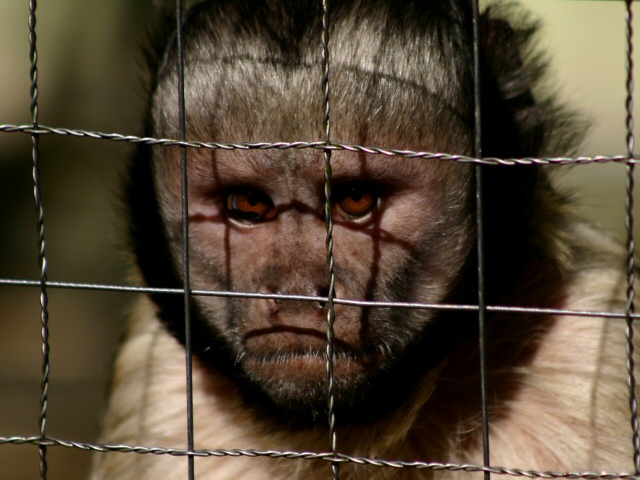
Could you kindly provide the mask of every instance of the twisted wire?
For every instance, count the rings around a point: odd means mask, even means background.
[[[46,438],[50,368],[49,353],[49,343],[47,279],[47,264],[44,219],[44,214],[40,181],[39,133],[31,133],[32,147],[34,197],[37,220],[37,235],[38,261],[40,276],[41,337],[42,341],[42,366],[41,391],[39,421],[39,432],[42,439]],[[36,18],[37,0],[29,0],[29,47],[30,69],[30,109],[32,120],[32,127],[38,130],[38,70],[37,63],[38,57],[36,43]],[[42,480],[46,480],[48,467],[46,445],[39,444],[39,460],[40,476]]]
[[[438,152],[417,151],[342,143],[337,141],[327,142],[323,141],[267,142],[205,142],[193,140],[182,140],[162,138],[144,137],[112,133],[44,126],[2,124],[0,128],[0,132],[9,133],[20,133],[44,135],[49,134],[82,138],[158,146],[198,148],[217,150],[265,150],[274,149],[281,150],[309,148],[326,151],[344,151],[392,157],[412,158],[416,159],[450,161],[469,164],[514,166],[519,165],[558,165],[619,163],[632,164],[640,164],[640,156],[634,155],[631,159],[627,154],[566,157],[529,157],[509,158],[489,157],[477,158],[461,155]]]
[[[326,253],[329,285],[327,296],[327,373],[326,380],[327,402],[327,411],[331,449],[333,457],[337,457],[337,443],[334,390],[334,333],[335,311],[334,299],[335,295],[335,280],[333,246],[332,192],[331,185],[332,179],[331,150],[324,148],[325,170],[325,184],[324,188],[325,198]],[[323,118],[323,124],[326,145],[330,144],[331,134],[330,111],[330,88],[329,77],[330,73],[329,46],[329,15],[328,0],[322,0],[322,32],[321,36],[322,50],[322,66]],[[334,479],[339,480],[340,464],[332,461],[332,470]]]
[[[635,165],[627,164],[626,209],[627,246],[627,302],[625,311],[627,326],[627,361],[629,392],[629,402],[631,421],[634,466],[636,475],[640,475],[640,438],[637,405],[634,354],[634,328],[632,315],[635,311],[634,303],[635,295],[634,287],[635,277],[635,260],[634,221],[633,209],[634,205],[634,175]],[[634,125],[633,104],[634,79],[633,74],[633,17],[632,0],[626,0],[627,12],[626,16],[627,30],[627,79],[626,86],[627,90],[626,107],[627,146],[629,158],[633,158],[634,144],[635,140],[633,130]]]
[[[102,453],[134,453],[144,455],[166,455],[179,457],[186,456],[203,458],[214,457],[261,457],[275,459],[308,460],[315,461],[327,461],[340,464],[351,463],[381,468],[408,469],[461,472],[480,472],[517,477],[549,479],[575,479],[598,480],[632,479],[636,478],[633,473],[625,472],[605,472],[573,471],[563,472],[528,470],[496,466],[486,467],[480,465],[436,462],[406,461],[361,457],[342,454],[335,455],[331,452],[289,451],[249,449],[222,449],[210,450],[206,449],[190,450],[186,449],[124,445],[94,444],[48,437],[44,438],[37,436],[26,437],[18,436],[0,437],[0,445],[8,444],[19,445],[27,444],[69,448]]]

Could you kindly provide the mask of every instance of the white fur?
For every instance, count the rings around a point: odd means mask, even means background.
[[[565,316],[557,318],[545,334],[543,344],[528,364],[510,367],[505,376],[522,379],[521,388],[504,404],[493,407],[490,434],[492,464],[512,468],[561,471],[632,471],[632,449],[626,366],[625,321]],[[186,398],[184,382],[184,349],[159,325],[150,301],[142,298],[131,319],[129,331],[116,362],[110,402],[101,443],[186,448]],[[442,402],[433,404],[433,392],[447,368],[446,362],[424,380],[424,385],[400,412],[374,425],[342,427],[338,417],[338,447],[340,452],[377,458],[482,464],[482,448],[478,418],[456,424],[455,413]],[[292,431],[256,414],[246,406],[230,381],[194,361],[193,377],[196,449],[244,449],[314,451],[329,451],[329,437],[323,419],[315,429]],[[195,459],[196,478],[200,480],[239,479],[297,479],[330,478],[330,463],[321,461],[236,457]],[[187,463],[184,457],[128,453],[96,453],[92,480],[186,479]],[[568,297],[557,307],[584,310],[621,310],[624,303],[625,277],[614,269],[599,267],[580,273],[568,288]],[[410,470],[342,465],[342,479],[427,478],[480,478],[478,474]]]

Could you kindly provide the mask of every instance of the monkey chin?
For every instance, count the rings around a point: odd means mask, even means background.
[[[252,386],[250,395],[262,405],[268,404],[272,413],[280,420],[299,426],[320,421],[327,408],[327,354],[325,332],[314,331],[304,333],[281,332],[261,333],[252,337],[245,343],[243,352],[237,366],[242,372],[243,376]],[[367,408],[369,396],[365,393],[378,383],[376,379],[383,370],[387,359],[382,351],[370,352],[348,348],[337,340],[333,357],[334,396],[344,412],[355,420],[363,410],[368,410],[368,417],[376,408]]]
[[[236,364],[249,388],[244,390],[262,412],[265,408],[280,421],[295,427],[303,427],[326,421],[327,401],[327,340],[324,332],[314,331],[303,334],[290,332],[262,333],[251,336],[250,340],[244,342],[244,350]],[[399,400],[406,395],[397,396],[398,389],[388,387],[397,375],[397,365],[392,355],[382,349],[354,348],[336,338],[333,356],[333,393],[337,412],[353,423],[369,422],[381,417],[398,406]],[[402,382],[405,386],[412,383]]]
[[[307,427],[320,422],[325,422],[328,402],[326,354],[318,352],[311,355],[293,355],[286,359],[254,359],[245,361],[243,367],[244,372],[254,388],[250,395],[259,405],[259,412],[267,411],[282,423],[298,428]],[[362,364],[355,360],[334,357],[333,395],[341,413],[348,417],[350,422],[366,422],[381,415],[366,407],[365,398],[378,395],[365,395],[361,387],[372,383]]]
[[[328,400],[327,371],[327,325],[316,316],[310,319],[301,315],[287,321],[275,322],[256,314],[239,314],[221,323],[212,322],[200,303],[195,303],[192,311],[194,352],[199,361],[214,375],[222,374],[234,383],[238,392],[252,408],[257,420],[270,417],[280,424],[296,428],[320,425],[326,422]],[[468,320],[474,325],[473,318],[456,316],[455,320],[444,314],[427,318],[420,317],[422,325],[421,335],[400,335],[393,329],[370,329],[368,337],[362,336],[359,328],[349,328],[344,315],[336,322],[333,343],[333,394],[336,414],[351,424],[366,424],[383,419],[410,400],[424,376],[438,367],[462,341]],[[389,316],[380,311],[378,317],[368,316],[370,324],[401,325],[410,317],[404,312]],[[164,309],[166,324],[180,340],[181,325],[169,322],[171,310]]]
[[[294,383],[302,387],[307,385],[326,381],[328,368],[328,354],[326,349],[310,347],[304,350],[268,353],[264,354],[247,353],[243,361],[243,368],[254,378],[280,383]],[[347,380],[366,376],[367,372],[375,370],[384,360],[381,354],[367,354],[339,349],[333,353],[332,361],[334,377]]]

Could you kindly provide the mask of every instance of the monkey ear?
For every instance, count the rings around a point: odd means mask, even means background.
[[[503,13],[503,9],[496,13],[496,8],[488,8],[481,18],[481,78],[483,94],[483,104],[491,107],[483,109],[483,152],[484,156],[515,157],[570,154],[581,141],[577,133],[584,130],[585,125],[574,112],[558,105],[552,92],[544,92],[539,83],[547,68],[547,63],[543,56],[531,46],[539,25],[518,15],[513,15],[511,11]]]

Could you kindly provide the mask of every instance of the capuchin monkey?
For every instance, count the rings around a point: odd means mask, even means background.
[[[325,162],[323,149],[191,149],[187,151],[190,281],[191,289],[313,296],[316,301],[195,295],[191,298],[195,448],[325,452],[331,450],[327,413],[327,299],[330,289],[325,228]],[[333,370],[338,452],[349,455],[394,460],[483,464],[483,451],[477,313],[458,310],[362,307],[335,303]],[[487,383],[491,465],[545,471],[633,471],[633,462],[626,364],[625,320],[493,311],[487,312]],[[474,122],[471,2],[464,0],[337,0],[329,5],[331,140],[343,144],[473,155]],[[379,155],[337,149],[332,152],[331,207],[336,298],[355,300],[477,305],[476,180],[472,163]],[[184,17],[184,67],[187,139],[224,142],[325,141],[322,77],[322,6],[318,0],[216,0],[190,6]],[[625,252],[574,216],[567,198],[550,183],[549,168],[534,166],[483,166],[485,286],[487,305],[624,312],[626,297]],[[175,294],[152,294],[137,303],[115,365],[101,443],[187,448],[183,297]],[[574,117],[534,89],[543,69],[527,53],[533,26],[507,20],[515,14],[495,7],[481,14],[480,51],[483,155],[495,158],[570,154],[576,143]],[[141,281],[151,287],[183,288],[180,147],[140,145],[132,162],[127,189],[131,240]],[[154,47],[146,136],[179,139],[177,34],[164,32]],[[327,461],[222,456],[195,459],[196,479],[327,479],[332,473]],[[188,474],[184,456],[96,453],[91,479],[183,479]],[[385,468],[347,463],[341,465],[341,479],[383,479],[478,478],[481,473]]]

